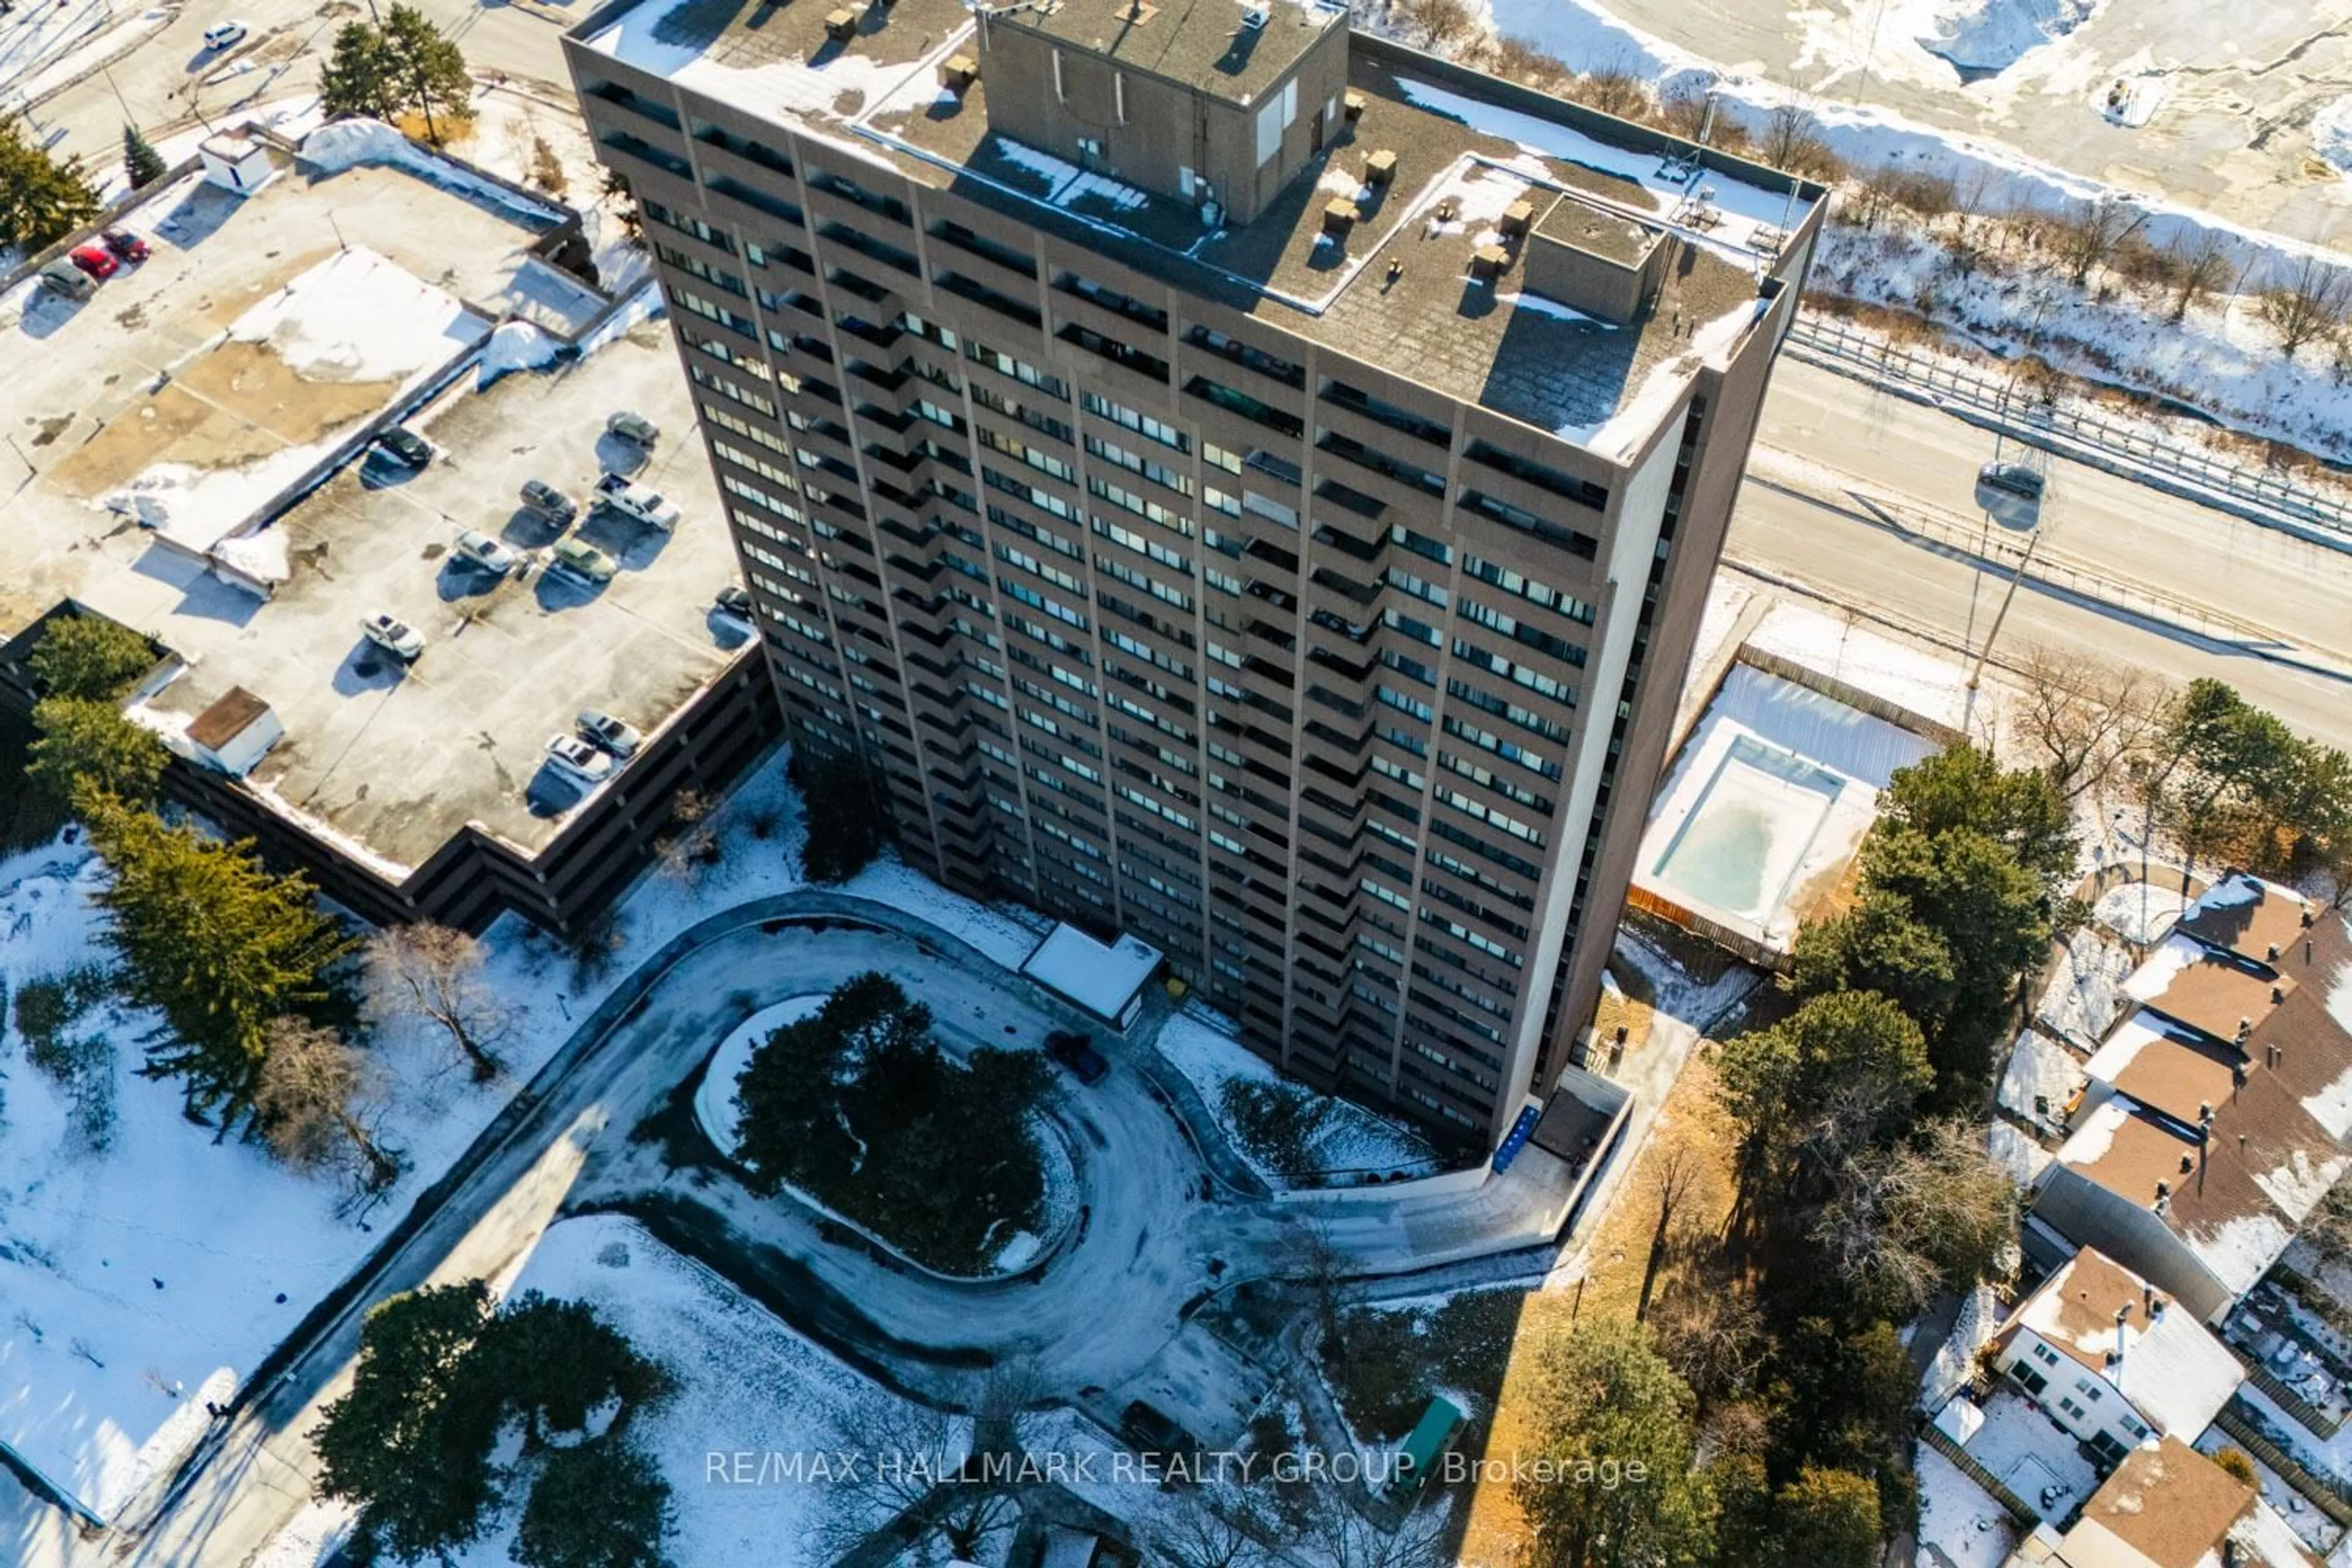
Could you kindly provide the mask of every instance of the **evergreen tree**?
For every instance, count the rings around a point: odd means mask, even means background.
[[[440,123],[443,119],[462,120],[470,116],[472,87],[462,51],[414,6],[394,3],[387,12],[383,29],[383,41],[396,63],[404,104],[425,115],[429,139],[437,146],[442,140]]]
[[[383,1549],[407,1560],[446,1552],[476,1538],[483,1513],[500,1500],[500,1479],[490,1456],[502,1414],[499,1402],[478,1376],[471,1353],[488,1320],[491,1299],[482,1280],[427,1288],[391,1298],[369,1311],[351,1393],[328,1406],[312,1439],[322,1465],[321,1486],[328,1494],[362,1504],[358,1538],[363,1553]]]
[[[1871,1568],[1879,1561],[1881,1518],[1879,1497],[1870,1479],[1845,1470],[1808,1466],[1803,1468],[1796,1479],[1780,1488],[1776,1499],[1778,1553],[1773,1560],[1783,1568]]]
[[[836,884],[856,874],[878,854],[887,837],[886,808],[877,784],[855,755],[818,751],[794,753],[791,772],[804,801],[806,838],[803,852],[803,869],[810,881]]]
[[[157,661],[157,655],[144,637],[116,622],[96,615],[56,618],[49,623],[29,657],[29,666],[44,694],[50,697],[97,700],[121,699]]]
[[[40,249],[95,221],[102,205],[77,155],[58,162],[43,148],[26,140],[14,119],[0,119],[0,247],[15,247],[29,252]]]
[[[112,917],[104,939],[124,962],[127,991],[135,1002],[159,1009],[173,1037],[150,1051],[145,1076],[182,1078],[190,1115],[219,1110],[222,1131],[252,1109],[270,1023],[281,1015],[316,1008],[329,997],[321,972],[357,944],[319,910],[305,878],[273,876],[253,858],[250,840],[225,845],[116,799],[97,795],[82,805],[93,840],[115,873],[100,901]]]
[[[33,713],[38,737],[32,743],[26,775],[58,801],[75,806],[94,792],[137,804],[154,800],[170,755],[156,733],[129,719],[112,702],[52,696],[37,703]]]
[[[363,116],[391,121],[397,118],[404,104],[400,63],[381,31],[368,24],[355,21],[343,26],[337,33],[330,59],[321,70],[320,106],[331,116]]]
[[[669,1485],[648,1458],[612,1436],[551,1454],[533,1485],[520,1523],[514,1556],[528,1568],[669,1568],[661,1543],[674,1518]]]
[[[486,1375],[497,1384],[505,1402],[523,1416],[525,1453],[536,1452],[550,1434],[583,1432],[592,1410],[616,1399],[625,1411],[655,1402],[669,1390],[669,1378],[661,1367],[643,1357],[586,1302],[550,1298],[535,1289],[507,1304],[483,1335],[479,1350]]]
[[[132,190],[142,189],[161,179],[168,173],[168,166],[160,153],[135,126],[126,123],[123,129],[123,154],[126,177]]]
[[[1551,1475],[1517,1488],[1517,1501],[1536,1533],[1535,1560],[1557,1568],[1676,1568],[1710,1560],[1717,1507],[1707,1477],[1695,1464],[1692,1392],[1656,1352],[1647,1330],[1636,1323],[1612,1320],[1548,1335],[1533,1350],[1532,1458],[1550,1463]]]

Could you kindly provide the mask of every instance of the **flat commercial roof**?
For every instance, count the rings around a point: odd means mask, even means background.
[[[1163,962],[1160,951],[1129,935],[1107,947],[1074,926],[1059,923],[1023,963],[1021,972],[1102,1019],[1119,1024],[1128,1007]]]
[[[1366,107],[1253,224],[1209,230],[1195,205],[1090,172],[992,130],[985,79],[956,95],[940,89],[937,67],[954,53],[978,54],[975,28],[952,0],[908,0],[863,11],[852,38],[831,38],[819,0],[742,9],[728,0],[647,0],[579,37],[585,47],[781,124],[793,124],[958,194],[1025,216],[1050,208],[1144,271],[1181,271],[1188,284],[1283,327],[1614,458],[1640,436],[1702,363],[1728,352],[1759,316],[1759,282],[1815,203],[1793,178],[1707,169],[1667,156],[1656,133],[1568,108],[1539,113],[1466,79],[1418,71],[1358,39],[1349,45],[1349,83]],[[1654,226],[1685,247],[1651,314],[1621,327],[1524,291],[1516,264],[1494,281],[1473,278],[1472,251],[1496,239],[1493,222],[1516,199],[1545,208],[1565,195],[1605,226]],[[1166,0],[1151,21],[1120,31],[1118,0],[1088,1],[1009,24],[1118,53],[1143,50],[1214,76],[1224,56],[1223,0]],[[1324,237],[1322,210],[1335,194],[1357,199],[1364,158],[1376,150],[1397,154],[1395,184],[1358,200],[1365,214],[1344,243]],[[1310,30],[1292,18],[1323,15],[1293,0],[1275,0],[1258,51]],[[1443,196],[1467,197],[1461,221],[1438,223],[1433,210]]]
[[[1244,103],[1286,74],[1321,36],[1345,22],[1345,9],[1305,0],[1050,0],[1044,6],[1010,12],[990,25],[1010,26],[1115,59],[1122,65]],[[1257,26],[1244,26],[1244,13],[1254,9],[1265,19]]]

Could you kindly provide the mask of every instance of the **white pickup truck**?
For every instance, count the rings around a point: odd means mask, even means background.
[[[606,474],[596,485],[599,504],[667,532],[674,529],[682,516],[676,505],[647,486],[633,482],[621,474]]]

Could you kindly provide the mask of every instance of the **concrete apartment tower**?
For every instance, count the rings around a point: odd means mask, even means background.
[[[828,11],[829,0],[614,0],[567,37],[567,56],[601,155],[638,196],[783,704],[799,744],[860,755],[894,815],[906,859],[950,887],[1141,938],[1283,1068],[1469,1143],[1496,1139],[1569,1060],[1592,1005],[1759,406],[1820,225],[1817,185],[1351,33],[1342,9],[1291,0],[1038,0],[975,12],[955,0],[906,0]]]

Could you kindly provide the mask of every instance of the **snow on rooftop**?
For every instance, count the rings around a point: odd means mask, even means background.
[[[997,138],[997,151],[1004,160],[1043,179],[1049,188],[1041,199],[1048,205],[1066,209],[1083,198],[1092,198],[1121,210],[1134,210],[1147,206],[1152,199],[1147,192],[1104,175],[1086,170],[1053,155],[1007,137]],[[1357,189],[1350,175],[1349,182],[1351,197]]]
[[[713,56],[731,35],[724,31],[713,37],[707,29],[671,17],[697,5],[698,0],[654,0],[629,11],[585,42],[586,47],[638,68],[759,112],[844,116],[878,103],[914,79],[930,77],[929,60],[880,62],[854,49],[840,50],[816,64],[803,57],[737,67]]]
[[[483,178],[459,164],[415,142],[393,127],[373,119],[356,118],[332,121],[306,135],[298,149],[301,160],[326,173],[373,163],[399,165],[431,182],[475,196],[544,225],[557,224],[564,215],[561,205],[534,198],[497,182]]]
[[[2083,1069],[2090,1078],[2113,1086],[2148,1045],[2160,1041],[2188,1042],[2162,1017],[2141,1008],[2118,1024]]]
[[[1131,936],[1122,935],[1114,945],[1105,946],[1072,925],[1059,923],[1021,966],[1021,972],[1107,1021],[1121,1019],[1131,1002],[1163,961],[1160,951]]]
[[[2125,1395],[2160,1432],[2188,1441],[2203,1431],[2244,1380],[2237,1357],[2190,1312],[2176,1306],[2148,1320],[2137,1299],[2092,1301],[2089,1312],[2065,1290],[2086,1255],[2081,1253],[2026,1302],[2017,1320],[2049,1342],[2104,1368],[2097,1374]],[[2130,1305],[2131,1312],[2119,1329],[2108,1316],[2116,1305]],[[2120,1363],[2110,1360],[2120,1341],[2123,1353]]]
[[[2175,933],[2167,937],[2125,983],[2123,992],[2136,1001],[2147,1002],[2160,997],[2180,974],[2196,964],[2212,961],[2210,950],[2184,934]]]
[[[2095,1164],[2107,1152],[2115,1136],[2137,1106],[2126,1095],[2116,1094],[2099,1103],[2087,1113],[2059,1150],[2058,1159],[2062,1163],[2078,1168]]]

